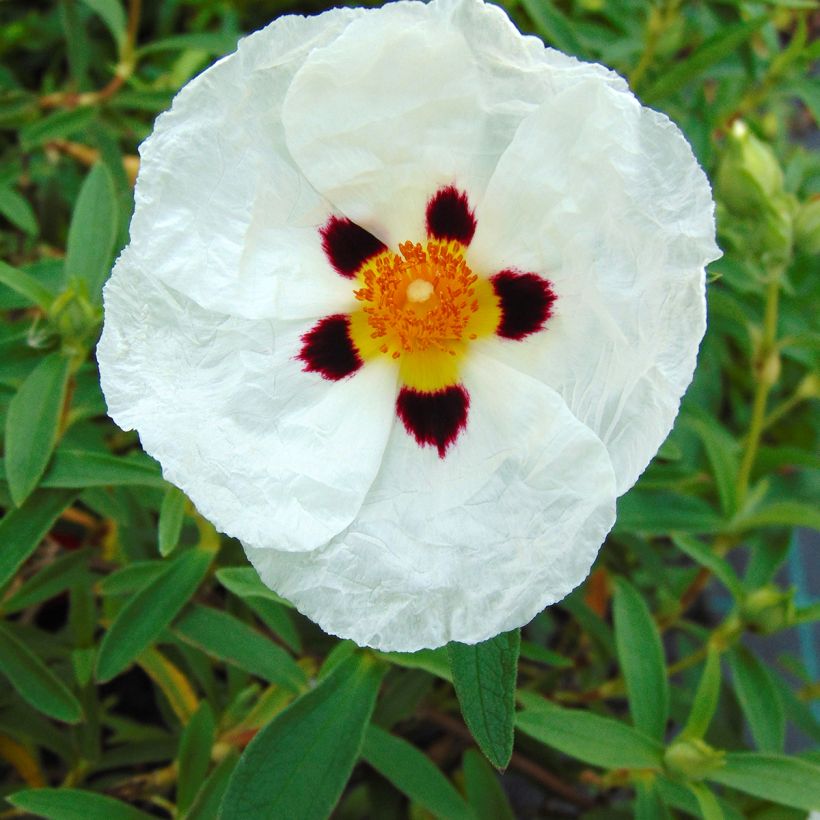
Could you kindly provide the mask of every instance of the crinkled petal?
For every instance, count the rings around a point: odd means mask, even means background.
[[[394,426],[382,468],[355,522],[326,547],[305,555],[253,548],[245,548],[265,582],[330,632],[379,649],[408,651],[439,646],[451,640],[474,643],[526,623],[545,606],[561,599],[584,579],[614,519],[615,483],[610,461],[600,440],[574,417],[558,394],[542,383],[490,359],[474,355],[465,365],[464,384],[470,395],[470,415],[467,428],[443,459],[430,447],[421,448],[399,423]]]
[[[535,38],[521,36],[501,9],[475,0],[433,0],[429,3],[390,3],[355,20],[331,43],[315,49],[295,76],[282,111],[289,150],[312,185],[346,215],[395,248],[403,240],[424,238],[425,203],[443,186],[454,184],[474,202],[481,196],[501,154],[511,140],[519,123],[552,91],[574,81],[578,61],[547,49]],[[586,70],[616,85],[623,81],[599,66]]]
[[[164,477],[184,490],[201,513],[221,531],[256,546],[298,551],[314,549],[326,543],[353,521],[378,471],[393,422],[397,377],[394,369],[375,362],[345,380],[330,381],[303,371],[304,363],[297,358],[309,325],[248,319],[212,312],[142,271],[142,259],[131,248],[121,256],[104,291],[106,321],[97,352],[102,386],[111,416],[124,429],[137,428],[144,449],[162,463]]]
[[[478,229],[467,258],[472,268],[483,271],[511,268],[539,272],[551,281],[557,298],[545,330],[521,342],[493,340],[492,354],[558,390],[576,416],[598,434],[611,453],[620,495],[634,483],[671,429],[683,393],[690,382],[705,324],[705,264],[721,255],[714,241],[713,206],[708,182],[681,133],[665,116],[641,107],[630,93],[616,90],[594,78],[554,96],[522,124],[477,207]]]
[[[319,231],[333,209],[309,184],[287,153],[281,119],[282,102],[292,79],[310,51],[332,40],[363,12],[341,8],[312,18],[284,17],[239,42],[238,51],[222,60],[184,87],[175,99],[171,110],[158,118],[153,134],[141,145],[141,167],[136,190],[136,208],[131,227],[131,241],[142,268],[206,308],[253,318],[277,317],[285,319],[315,317],[349,308],[350,285],[333,272],[323,251]]]

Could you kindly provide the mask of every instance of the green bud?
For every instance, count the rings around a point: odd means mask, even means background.
[[[74,280],[54,300],[48,312],[48,322],[61,338],[63,348],[68,354],[84,358],[102,319],[102,312],[99,306],[90,300],[84,281]]]
[[[820,196],[801,204],[798,208],[795,221],[795,244],[800,250],[808,255],[815,255],[820,254]]]
[[[700,739],[691,738],[677,740],[668,747],[664,755],[664,763],[669,773],[674,777],[685,780],[701,780],[717,769],[724,765],[725,752],[715,749]]]
[[[774,585],[768,585],[752,591],[745,598],[741,606],[740,615],[748,629],[763,634],[770,634],[789,626],[795,621],[794,589],[783,590]]]

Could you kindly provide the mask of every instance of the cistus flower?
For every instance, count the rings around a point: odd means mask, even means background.
[[[710,189],[683,136],[665,116],[641,107],[621,78],[601,66],[581,63],[518,33],[502,10],[477,0],[394,2],[380,9],[337,9],[312,18],[284,17],[240,42],[237,50],[184,87],[143,146],[130,239],[105,289],[105,326],[97,353],[109,412],[122,428],[138,430],[144,447],[219,530],[240,539],[263,580],[329,632],[381,649],[414,650],[455,640],[474,643],[523,624],[582,582],[615,518],[615,499],[634,483],[668,433],[690,378],[705,325],[704,266],[717,256]]]

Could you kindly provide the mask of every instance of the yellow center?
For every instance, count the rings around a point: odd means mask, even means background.
[[[401,378],[405,385],[423,391],[434,391],[459,382],[458,363],[469,342],[494,333],[500,320],[500,307],[491,283],[475,275],[464,260],[464,248],[456,241],[431,240],[424,246],[410,242],[400,244],[398,253],[387,250],[367,261],[357,274],[358,288],[354,294],[362,306],[351,315],[351,335],[360,355],[363,359],[385,356],[398,361]]]

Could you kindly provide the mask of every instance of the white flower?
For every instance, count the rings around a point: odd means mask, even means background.
[[[380,649],[413,650],[455,640],[471,643],[523,624],[582,582],[615,518],[615,499],[634,483],[668,433],[692,374],[705,323],[704,266],[717,256],[710,189],[683,136],[665,116],[641,107],[619,77],[598,65],[584,64],[520,35],[500,9],[476,0],[433,0],[278,19],[185,87],[144,145],[130,242],[105,289],[105,327],[97,353],[109,411],[120,427],[138,429],[143,446],[219,529],[241,540],[264,581],[328,631]]]

